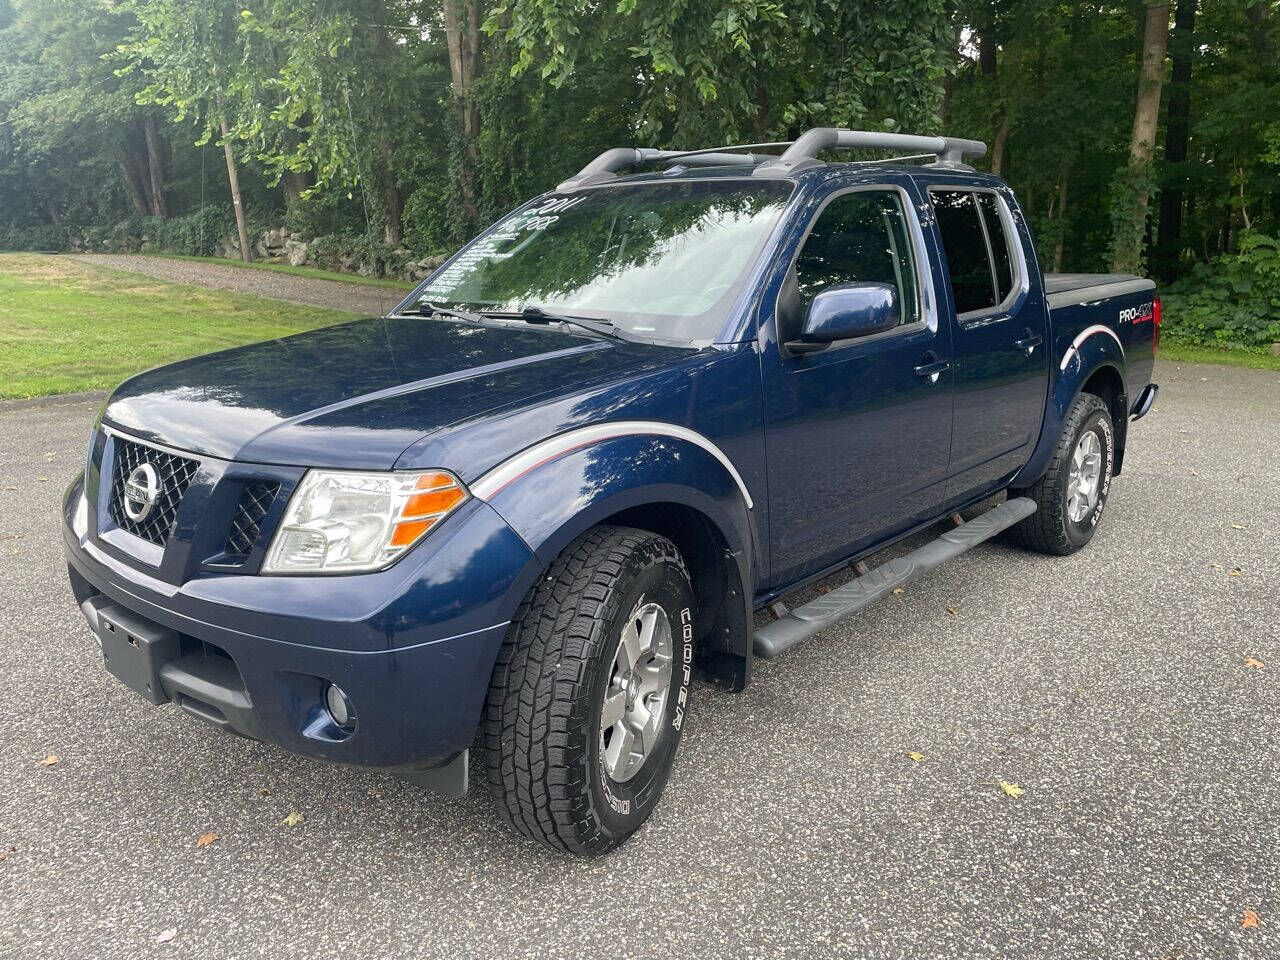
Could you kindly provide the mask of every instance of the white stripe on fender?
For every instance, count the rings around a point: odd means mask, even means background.
[[[1060,364],[1060,370],[1065,370],[1071,359],[1077,352],[1086,339],[1097,333],[1104,333],[1112,337],[1120,348],[1122,356],[1124,356],[1124,349],[1123,344],[1117,334],[1107,326],[1099,324],[1088,327],[1082,331],[1074,340],[1071,346],[1066,352]]]
[[[469,486],[471,494],[481,500],[489,500],[509,484],[540,466],[569,452],[613,438],[627,436],[665,436],[689,442],[707,451],[723,465],[740,488],[748,509],[753,509],[753,501],[745,483],[733,464],[720,448],[700,433],[678,425],[653,421],[616,421],[578,428],[540,442],[494,467]]]

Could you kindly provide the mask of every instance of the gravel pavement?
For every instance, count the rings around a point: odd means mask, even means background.
[[[73,258],[84,262],[145,275],[174,282],[228,290],[370,316],[382,316],[402,300],[407,290],[299,276],[281,272],[150,256],[115,254],[83,254]]]
[[[985,545],[772,663],[758,663],[755,684],[741,696],[700,687],[668,794],[650,822],[624,849],[597,863],[564,858],[505,832],[480,791],[458,802],[424,794],[388,776],[323,765],[213,731],[169,708],[151,708],[108,676],[66,587],[57,516],[61,489],[80,466],[95,398],[0,405],[0,958],[414,957],[751,958],[757,957],[1266,958],[1280,957],[1280,640],[1277,589],[1280,584],[1280,373],[1159,364],[1162,392],[1153,414],[1133,428],[1129,456],[1093,545],[1069,559],[1042,558],[999,543]],[[1001,792],[1001,779],[1026,791],[1016,799]],[[299,826],[280,825],[295,810],[306,818]],[[222,839],[197,849],[206,830]]]

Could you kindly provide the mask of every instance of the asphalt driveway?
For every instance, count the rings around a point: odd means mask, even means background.
[[[1134,429],[1127,461],[1094,544],[1073,558],[1049,559],[990,543],[758,671],[755,685],[741,696],[699,687],[677,770],[652,822],[621,851],[597,863],[565,859],[505,832],[479,792],[460,802],[434,798],[386,776],[326,766],[212,731],[168,708],[150,708],[108,676],[66,588],[57,516],[61,489],[79,468],[96,402],[80,399],[0,407],[0,957],[821,957],[1280,957],[1280,556],[1280,373],[1160,364],[1157,409]]]

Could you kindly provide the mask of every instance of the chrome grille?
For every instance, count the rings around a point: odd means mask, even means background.
[[[252,481],[245,486],[237,505],[225,547],[225,554],[241,556],[247,555],[256,543],[261,530],[261,524],[278,492],[280,483],[272,481]]]
[[[114,440],[111,493],[109,503],[109,512],[112,520],[123,529],[155,544],[163,547],[173,532],[182,498],[199,468],[198,461],[172,454],[117,436]],[[150,463],[158,475],[158,497],[152,509],[140,521],[130,518],[124,508],[125,482],[136,467],[144,463]]]

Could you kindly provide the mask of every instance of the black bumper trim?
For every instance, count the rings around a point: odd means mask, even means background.
[[[160,670],[160,680],[166,694],[183,711],[220,729],[264,742],[270,740],[261,726],[235,664],[227,657],[194,652],[165,663]]]

